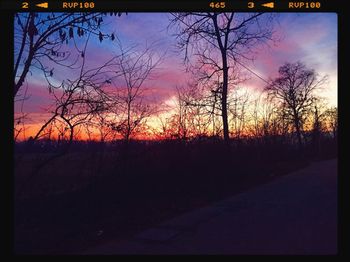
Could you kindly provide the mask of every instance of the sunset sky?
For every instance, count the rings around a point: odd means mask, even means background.
[[[281,40],[260,51],[253,62],[244,62],[246,66],[266,80],[277,75],[279,66],[286,62],[292,62],[301,61],[311,68],[315,69],[321,75],[329,75],[329,82],[326,89],[320,95],[326,97],[330,106],[337,106],[337,15],[333,13],[279,13],[278,22],[275,27],[275,36]],[[168,103],[174,95],[176,86],[186,85],[190,76],[186,74],[182,63],[183,54],[180,54],[176,48],[176,42],[171,30],[167,30],[170,14],[164,13],[129,13],[120,17],[107,17],[105,21],[107,25],[103,28],[104,32],[115,33],[124,47],[136,44],[141,47],[156,42],[156,50],[160,55],[166,52],[166,56],[156,72],[154,78],[145,83],[146,87],[150,89],[152,100],[158,103]],[[30,98],[23,103],[15,102],[15,113],[22,111],[30,115],[27,125],[35,125],[47,117],[44,110],[52,101],[47,88],[47,84],[40,71],[33,69],[27,78],[28,88],[27,94]],[[90,67],[100,65],[109,58],[117,53],[116,43],[107,39],[100,43],[97,37],[92,37],[88,46],[87,59]],[[249,79],[240,85],[251,90],[263,90],[265,83],[250,72],[245,72]],[[73,77],[75,72],[64,68],[55,68],[54,75],[58,81],[60,77]]]

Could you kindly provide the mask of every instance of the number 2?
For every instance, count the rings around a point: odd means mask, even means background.
[[[29,4],[27,3],[29,2],[22,2],[22,9],[28,9]]]

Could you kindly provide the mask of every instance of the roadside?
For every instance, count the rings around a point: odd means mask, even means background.
[[[139,233],[124,241],[117,241],[88,250],[83,254],[317,254],[337,254],[337,159],[316,162],[303,169],[266,184],[262,185],[209,206],[182,215]]]
[[[195,209],[207,206],[215,202],[240,193],[285,175],[294,170],[307,166],[307,161],[289,161],[291,162],[262,163],[249,166],[243,165],[245,173],[240,174],[239,166],[235,165],[236,173],[218,174],[213,175],[209,171],[207,176],[202,175],[199,182],[198,177],[194,176],[177,175],[177,170],[164,176],[153,174],[152,179],[148,176],[140,177],[131,177],[126,181],[108,179],[104,182],[100,181],[97,187],[78,192],[47,198],[40,198],[22,204],[17,208],[15,230],[16,252],[34,254],[59,254],[79,252],[96,246],[105,244],[115,240],[121,240],[131,237],[137,233],[167,220]]]

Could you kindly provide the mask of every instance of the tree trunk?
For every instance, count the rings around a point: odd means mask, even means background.
[[[23,84],[28,73],[34,57],[35,52],[34,51],[33,40],[34,42],[34,36],[33,34],[29,34],[29,49],[28,56],[24,64],[24,67],[19,79],[17,83],[14,83],[14,97],[16,96],[19,90]],[[35,17],[34,13],[29,14],[31,15],[29,24],[34,24],[34,17]]]
[[[40,129],[37,133],[34,138],[34,140],[37,140],[38,139],[40,135],[47,126],[58,116],[58,113],[55,113]]]
[[[224,53],[222,54],[223,58],[223,77],[222,96],[222,112],[223,130],[224,140],[227,144],[229,141],[229,134],[228,121],[227,106],[227,102],[228,82],[228,73],[227,58],[226,53]]]
[[[216,36],[220,50],[222,58],[223,83],[222,90],[222,96],[221,100],[222,108],[223,133],[225,143],[228,144],[229,140],[228,114],[227,113],[227,103],[228,81],[228,74],[227,53],[227,44],[228,36],[226,32],[225,38],[225,42],[223,43],[220,35],[220,31],[218,26],[217,15],[218,14],[214,14],[212,17],[213,23],[214,23],[215,31]]]
[[[74,128],[71,124],[70,126],[70,132],[69,143],[69,147],[72,143],[74,138]]]
[[[302,143],[301,132],[300,128],[299,121],[298,119],[295,119],[295,126],[297,135],[298,143],[298,147],[301,151],[302,147]]]
[[[131,100],[128,101],[127,110],[127,128],[125,136],[125,139],[127,143],[129,142],[131,129]]]

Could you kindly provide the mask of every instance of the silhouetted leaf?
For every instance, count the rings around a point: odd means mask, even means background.
[[[65,39],[66,41],[66,32],[63,32],[61,38],[61,39],[62,44]]]
[[[22,24],[19,18],[17,20],[18,26],[19,24],[22,28]]]
[[[115,39],[115,37],[113,33],[111,35],[111,40],[114,41]]]
[[[34,26],[34,22],[31,22],[29,26],[28,31],[29,36],[31,36],[31,37],[38,34],[38,31],[35,25]]]
[[[73,29],[74,28],[70,27],[69,32],[69,38],[73,38],[74,34],[73,33]]]
[[[100,31],[99,33],[99,41],[102,42],[103,40],[103,35]]]
[[[98,26],[100,26],[103,21],[102,17],[100,17],[97,22]]]

